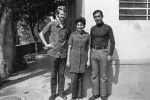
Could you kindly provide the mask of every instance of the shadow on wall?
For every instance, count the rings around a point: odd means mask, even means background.
[[[107,92],[108,98],[112,93],[113,92],[112,89],[113,84],[117,85],[118,81],[119,73],[120,69],[120,65],[118,53],[116,47],[114,50],[113,60],[115,60],[115,63],[114,64],[110,63],[108,66],[108,82],[107,86],[108,84],[107,88]],[[85,76],[83,86],[83,96],[86,97],[88,93],[88,89],[91,89],[92,88],[91,73],[91,68],[92,67],[88,68],[85,74]]]
[[[86,72],[84,77],[83,86],[83,97],[87,97],[88,91],[88,89],[92,88],[91,74],[91,67],[89,67]]]
[[[119,73],[120,69],[120,65],[118,53],[116,47],[114,50],[113,60],[114,58],[115,62],[114,60],[115,63],[114,64],[110,63],[108,66],[108,85],[107,92],[108,90],[108,95],[109,97],[112,93],[113,92],[112,89],[113,84],[117,85],[118,81]]]
[[[118,53],[116,49],[115,47],[114,53],[113,57],[114,55],[115,64],[110,63],[108,66],[108,81],[107,92],[108,98],[112,93],[112,88],[113,84],[117,85],[118,81],[120,66],[119,58]],[[91,91],[92,87],[91,74],[91,67],[89,67],[86,71],[85,76],[84,74],[83,89],[83,97],[88,97],[88,89],[89,90],[90,90],[89,92],[93,92]],[[71,83],[68,84],[69,88],[66,90],[65,91],[66,95],[70,94],[71,92]],[[66,72],[67,77],[71,79],[71,77],[69,75],[68,69]]]
[[[119,73],[120,69],[120,65],[118,53],[116,47],[114,50],[113,60],[114,58],[115,62],[114,64],[110,63],[108,66],[108,81],[107,92],[108,98],[112,93],[112,88],[113,84],[117,85],[118,81]],[[88,68],[85,74],[84,82],[83,87],[83,96],[86,97],[88,93],[88,89],[91,89],[92,88],[91,75],[91,68],[92,67]]]

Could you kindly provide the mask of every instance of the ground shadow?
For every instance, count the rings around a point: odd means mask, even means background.
[[[112,93],[112,87],[114,83],[116,85],[118,82],[119,73],[120,69],[120,65],[118,53],[116,48],[114,49],[113,62],[108,64],[108,81],[107,86],[108,84],[107,89],[107,97],[109,97]],[[91,79],[91,67],[89,67],[86,72],[85,74],[83,88],[83,96],[86,97],[87,97],[88,92],[89,91],[87,90],[92,88],[92,86],[91,82],[92,84]]]
[[[116,47],[114,50],[113,61],[113,63],[109,63],[108,66],[108,81],[107,86],[108,84],[107,89],[107,96],[109,97],[112,93],[112,87],[114,83],[116,85],[118,83],[118,79],[120,67],[120,65],[118,53]],[[85,75],[83,89],[83,96],[86,97],[87,95],[88,89],[91,89],[92,88],[91,83],[92,83],[91,80],[91,67],[89,67],[86,72]]]
[[[65,95],[67,95],[71,94],[71,83],[68,83],[68,87],[64,92]]]
[[[6,83],[1,87],[0,88],[1,89],[2,89],[8,86],[22,82],[30,78],[32,78],[43,74],[47,73],[51,71],[50,64],[49,60],[50,60],[48,56],[46,55],[41,55],[41,58],[37,58],[36,62],[29,64],[28,68],[24,70],[19,71],[15,76],[11,76],[13,77],[17,77],[16,78],[12,80],[13,79],[8,78],[7,83]]]
[[[84,76],[83,85],[83,93],[82,91],[83,95],[82,94],[83,97],[83,98],[87,96],[87,91],[90,87],[91,89],[91,67],[89,67],[89,69],[88,67]],[[68,87],[65,91],[66,96],[67,95],[71,94],[71,83],[72,82],[68,83]],[[71,79],[70,73],[69,72],[67,68],[66,67],[65,76],[70,79]]]
[[[68,88],[63,92],[67,95],[71,94],[71,83],[72,82],[68,83]],[[65,71],[65,77],[70,79],[71,81],[71,78],[70,73],[68,68],[66,68]]]
[[[108,82],[107,86],[108,84],[107,89],[108,93],[107,91],[108,94],[108,98],[112,93],[112,87],[114,83],[116,85],[118,82],[119,73],[120,69],[120,65],[118,53],[116,48],[114,49],[113,62],[108,65]]]
[[[91,85],[91,65],[87,70],[84,77],[83,88],[83,97],[87,97],[88,88],[89,90],[92,86]]]

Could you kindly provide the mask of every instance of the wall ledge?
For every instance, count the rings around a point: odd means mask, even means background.
[[[150,66],[150,59],[147,59],[143,60],[113,60],[112,63],[114,65],[148,65],[149,64]]]

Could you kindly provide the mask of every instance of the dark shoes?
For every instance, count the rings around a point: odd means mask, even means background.
[[[101,96],[101,99],[104,100],[108,100],[106,96]]]
[[[82,97],[79,97],[70,99],[71,100],[83,100],[83,98]]]
[[[83,98],[82,97],[78,97],[78,100],[83,100]]]
[[[100,97],[99,95],[93,95],[93,96],[88,99],[90,100],[94,100]]]
[[[63,100],[67,100],[67,98],[65,94],[59,94],[59,95]]]
[[[55,100],[55,98],[59,95],[55,94],[52,94],[49,99],[50,100]]]
[[[56,97],[60,96],[63,100],[67,100],[67,99],[66,95],[62,94],[57,95],[59,94],[52,94],[49,99],[50,100],[55,100],[56,98]]]

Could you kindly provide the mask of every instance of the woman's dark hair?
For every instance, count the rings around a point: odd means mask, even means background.
[[[100,12],[100,13],[102,16],[103,18],[103,12],[100,10],[95,10],[93,13],[93,18],[95,14]]]
[[[77,18],[75,22],[77,26],[78,21],[79,22],[83,23],[84,27],[86,25],[86,21],[85,18],[81,17]]]

